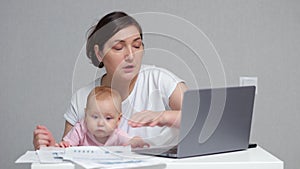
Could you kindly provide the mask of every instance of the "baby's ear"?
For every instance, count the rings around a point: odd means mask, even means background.
[[[122,117],[122,113],[120,113],[117,120],[117,126],[118,126],[120,122]]]

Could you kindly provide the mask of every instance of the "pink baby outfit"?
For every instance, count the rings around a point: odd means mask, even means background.
[[[84,120],[80,120],[82,121],[76,123],[69,133],[63,138],[64,141],[68,141],[69,142],[71,146],[121,146],[128,143],[131,138],[128,135],[128,134],[123,131],[119,129],[115,129],[111,136],[108,139],[105,144],[99,143],[92,134],[88,131],[85,123]]]

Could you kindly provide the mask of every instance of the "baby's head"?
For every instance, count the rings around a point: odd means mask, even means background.
[[[122,102],[120,94],[116,91],[108,87],[100,86],[101,87],[96,87],[92,90],[88,96],[87,101],[85,112],[85,121],[88,129],[91,134],[93,134],[96,139],[100,142],[104,144],[109,136],[113,133],[114,129],[116,129],[119,123],[122,114],[121,111],[121,106]]]

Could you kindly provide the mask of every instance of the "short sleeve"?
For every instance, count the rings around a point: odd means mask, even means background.
[[[119,145],[123,145],[128,143],[129,142],[131,138],[127,133],[123,131],[118,129],[117,132]]]
[[[159,79],[159,86],[161,91],[164,91],[165,95],[169,98],[172,94],[176,87],[178,83],[182,82],[185,83],[185,81],[180,78],[173,73],[164,68],[160,68]]]
[[[63,139],[64,141],[68,141],[69,142],[71,146],[79,146],[81,142],[82,131],[83,133],[81,123],[80,124],[79,122],[74,125],[74,126],[67,134]]]
[[[67,110],[65,114],[64,113],[64,117],[70,124],[75,125],[77,121],[78,122],[79,121],[79,117],[78,110],[76,102],[77,98],[77,93],[73,94],[73,95],[71,99],[71,101]]]

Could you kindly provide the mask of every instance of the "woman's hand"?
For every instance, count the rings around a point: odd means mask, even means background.
[[[150,126],[152,127],[157,126],[164,126],[164,121],[163,116],[164,112],[154,112],[146,110],[146,111],[139,112],[132,115],[130,119],[129,118],[128,123],[131,127],[135,127]]]
[[[180,123],[181,113],[180,111],[169,110],[169,111],[158,112],[148,111],[144,111],[136,113],[128,120],[128,124],[132,127],[139,127],[148,126],[152,127],[157,126],[163,127],[161,126],[175,127],[179,127]]]
[[[35,150],[40,149],[40,147],[47,146],[55,146],[55,142],[56,143],[54,138],[52,134],[45,126],[39,125],[38,125],[34,131],[33,136],[33,142]]]
[[[150,145],[148,143],[144,142],[144,141],[141,137],[137,136],[133,137],[133,138],[129,140],[128,144],[126,144],[123,146],[131,145],[132,148],[137,148],[150,147]]]
[[[182,82],[178,83],[175,89],[171,95],[169,99],[169,105],[171,109],[172,110],[166,110],[161,112],[145,111],[140,112],[136,113],[128,120],[128,124],[132,127],[136,127],[151,126],[151,127],[156,126],[163,126],[174,127],[179,128],[180,127],[182,102],[183,98],[183,93],[187,90],[187,86]]]

